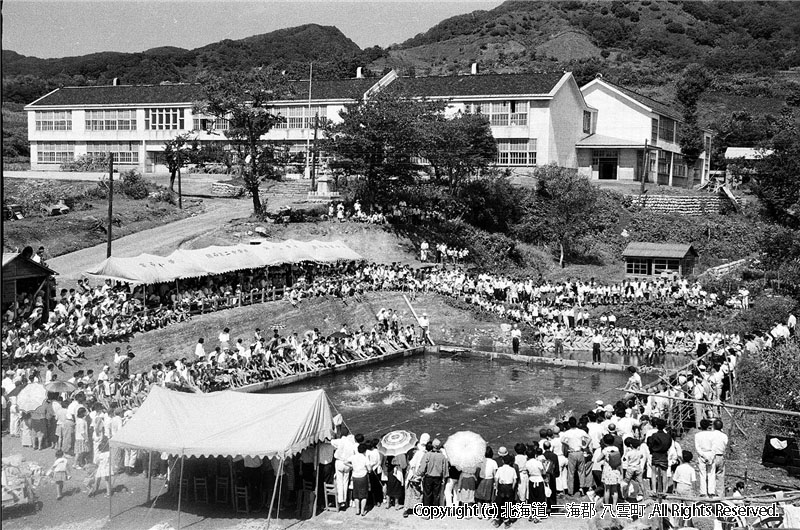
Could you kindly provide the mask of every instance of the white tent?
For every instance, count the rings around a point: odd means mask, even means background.
[[[305,241],[288,240],[280,242],[264,242],[258,245],[213,246],[201,249],[179,249],[165,257],[143,254],[136,257],[125,258],[111,257],[85,273],[90,276],[136,284],[150,284],[168,282],[183,278],[188,278],[219,274],[246,269],[254,269],[290,263],[298,263],[306,261],[321,262],[352,261],[364,258],[340,241],[324,242],[315,240]]]
[[[209,456],[279,458],[281,478],[284,460],[321,441],[334,438],[335,428],[333,420],[335,412],[324,390],[281,394],[252,394],[229,391],[204,394],[182,393],[154,386],[135,414],[110,441],[111,445],[122,448],[166,453],[180,457],[182,479],[184,457]],[[179,492],[178,513],[180,527],[180,496]]]

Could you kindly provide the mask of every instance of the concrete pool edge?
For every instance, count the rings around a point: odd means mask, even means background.
[[[345,372],[362,367],[390,360],[414,356],[430,352],[438,352],[439,348],[435,346],[421,346],[392,352],[381,356],[349,362],[345,364],[308,372],[304,372],[280,379],[261,382],[230,389],[237,392],[255,393],[274,388],[285,386],[306,380]]]

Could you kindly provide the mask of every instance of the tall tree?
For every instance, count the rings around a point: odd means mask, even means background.
[[[442,115],[431,122],[425,122],[419,133],[424,140],[420,153],[431,164],[436,180],[445,181],[449,184],[451,192],[455,192],[461,183],[470,176],[479,174],[488,168],[495,160],[497,153],[497,148],[487,117],[480,115],[460,113],[450,119]]]
[[[763,204],[765,211],[771,218],[788,227],[795,229],[800,228],[800,171],[800,129],[796,112],[791,108],[786,108],[780,117],[776,132],[769,144],[771,152],[762,158],[756,165],[755,181],[751,187]]]
[[[560,167],[555,164],[537,167],[534,174],[537,180],[534,203],[530,208],[528,214],[515,231],[521,239],[532,242],[540,242],[555,243],[559,250],[559,263],[562,268],[574,243],[592,231],[594,225],[595,207],[598,203],[599,193],[597,188],[573,169]]]
[[[444,110],[446,103],[429,101],[424,99],[404,97],[389,90],[384,90],[358,103],[348,105],[340,112],[341,122],[329,123],[326,128],[326,139],[323,143],[323,149],[339,158],[350,161],[352,171],[364,175],[371,190],[382,179],[395,177],[403,179],[410,177],[416,168],[412,162],[413,158],[420,155],[424,142],[419,133],[420,129],[436,120],[438,114]]]
[[[163,153],[167,167],[170,173],[169,190],[174,193],[174,184],[177,173],[180,169],[193,161],[192,144],[191,133],[185,133],[176,136],[175,138],[168,140],[164,143],[164,149]]]
[[[698,101],[710,84],[710,80],[705,68],[697,64],[690,64],[683,72],[677,84],[676,97],[683,106],[683,123],[679,143],[681,147],[681,151],[687,164],[692,168],[692,179],[686,184],[690,188],[697,176],[697,169],[696,164],[705,147],[704,140],[704,130],[699,126],[697,107]],[[711,152],[706,154],[711,157]]]
[[[207,98],[195,106],[203,113],[228,120],[229,128],[225,131],[225,135],[243,156],[248,167],[243,169],[242,177],[247,191],[252,195],[254,214],[259,215],[263,214],[259,193],[260,181],[275,175],[272,166],[275,159],[273,146],[262,138],[276,125],[285,119],[275,111],[274,102],[283,99],[293,91],[285,76],[268,68],[260,68],[244,73],[204,74],[198,77]]]

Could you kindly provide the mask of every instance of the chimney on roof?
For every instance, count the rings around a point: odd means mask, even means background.
[[[112,86],[118,86],[119,84],[119,80],[116,76],[112,81]]]
[[[356,70],[356,77],[357,79],[361,79],[364,78],[363,71],[363,67],[359,66]]]
[[[478,73],[478,64],[479,63],[475,62],[471,64],[471,75],[477,75]]]

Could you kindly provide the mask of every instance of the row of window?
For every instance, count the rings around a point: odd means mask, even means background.
[[[107,156],[108,153],[114,153],[115,163],[122,164],[138,164],[139,160],[139,147],[137,143],[129,142],[115,143],[87,142],[87,154],[100,157]],[[53,143],[37,143],[37,161],[41,164],[60,164],[65,161],[69,161],[74,160],[75,156],[74,152],[75,148],[75,144],[71,142],[57,142]]]
[[[137,130],[136,110],[87,110],[85,114],[85,127],[87,131],[118,130]]]
[[[278,129],[310,129],[315,127],[315,120],[318,116],[318,121],[316,126],[321,127],[324,121],[327,117],[327,106],[288,106],[284,107],[277,107],[272,111],[276,114],[284,117],[285,121],[274,126]]]
[[[536,155],[537,143],[536,139],[500,139],[496,141],[498,152],[496,161],[498,165],[507,166],[531,166],[536,164]]]
[[[488,118],[491,126],[527,126],[528,122],[528,107],[529,103],[526,101],[504,101],[485,103],[472,103],[466,105],[470,112],[477,114],[482,114]]]
[[[677,121],[660,115],[658,118],[652,118],[651,123],[651,142],[655,145],[660,140],[676,143],[680,142],[680,125]]]
[[[37,111],[35,114],[35,126],[37,131],[66,130],[72,130],[72,115],[71,111]]]
[[[626,273],[630,275],[644,276],[651,275],[659,275],[664,272],[680,272],[680,259],[660,259],[626,258]],[[650,270],[649,262],[652,262],[652,274]]]

